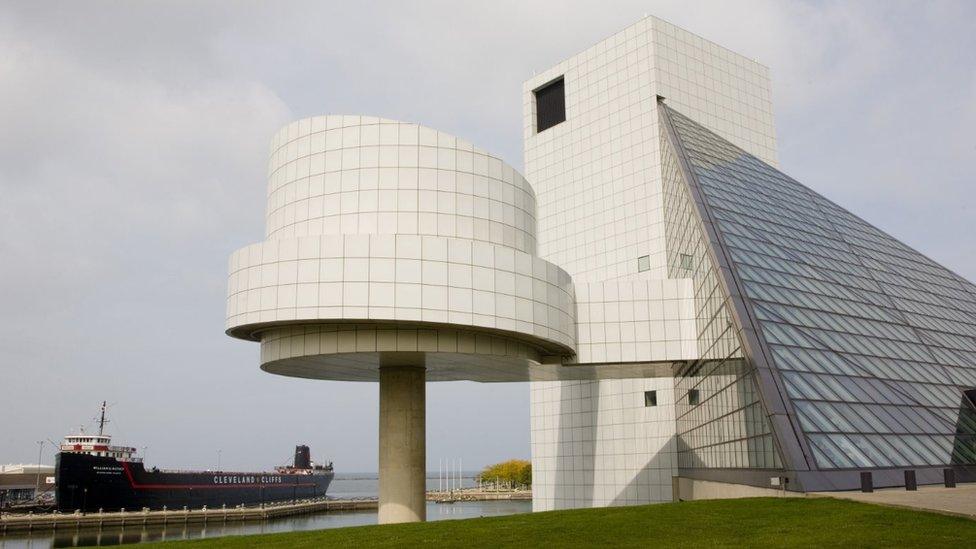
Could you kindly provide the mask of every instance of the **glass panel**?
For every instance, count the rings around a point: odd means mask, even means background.
[[[721,360],[742,347],[732,327],[731,303],[723,288],[734,285],[742,291],[742,303],[750,316],[741,321],[754,324],[766,356],[782,380],[779,389],[793,410],[818,466],[823,469],[961,463],[976,465],[976,455],[971,436],[976,430],[976,413],[962,395],[976,383],[976,286],[886,234],[665,105],[660,111],[673,128],[680,146],[674,149],[667,134],[661,134],[669,276],[695,279],[699,340],[705,360]],[[704,366],[675,382],[683,392],[700,387],[702,403],[679,411],[679,438],[712,424],[711,439],[728,445],[725,452],[737,453],[729,438],[740,431],[729,424],[723,433],[720,413],[731,417],[758,401],[752,363],[738,353],[736,374]],[[737,278],[723,281],[707,252],[716,240],[725,248],[712,251],[726,259]],[[760,407],[746,435],[794,437],[793,433],[773,433]],[[761,463],[753,447],[723,463]],[[678,150],[694,178],[685,181],[678,165]],[[713,239],[704,238],[706,227],[717,236]],[[699,206],[707,213],[707,223],[699,215]]]
[[[638,257],[637,268],[638,272],[644,272],[650,270],[650,257],[646,255]]]
[[[709,255],[704,229],[679,168],[677,158],[666,138],[662,134],[662,151],[665,198],[665,224],[668,253],[668,273],[673,278],[690,278],[694,281],[696,322],[701,359],[685,368],[675,378],[678,459],[680,468],[777,468],[782,466],[767,414],[758,400],[753,366],[744,359],[729,309],[731,304]]]
[[[856,466],[852,459],[842,450],[831,441],[827,435],[811,435],[809,439],[812,445],[820,450],[825,457],[828,458],[829,462],[822,462],[818,460],[818,465],[822,468],[832,468],[831,466],[838,468],[852,468]]]

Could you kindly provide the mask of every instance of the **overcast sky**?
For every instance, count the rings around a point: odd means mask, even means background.
[[[421,123],[461,136],[521,167],[521,82],[651,13],[770,66],[781,164],[784,171],[971,280],[976,278],[974,231],[976,152],[976,6],[975,2],[669,2],[359,2],[27,2],[0,4],[0,463],[37,461],[37,440],[58,440],[68,431],[90,422],[103,398],[112,403],[110,432],[121,442],[148,448],[148,462],[169,467],[213,467],[220,448],[224,468],[265,468],[288,460],[295,443],[309,443],[315,457],[334,459],[339,472],[376,470],[377,385],[288,379],[259,371],[257,345],[223,335],[227,257],[233,249],[263,239],[266,149],[273,131],[289,120],[322,113],[370,114]],[[447,383],[428,385],[428,465],[436,470],[439,458],[462,457],[466,468],[529,454],[528,386]],[[48,445],[43,461],[54,461]]]

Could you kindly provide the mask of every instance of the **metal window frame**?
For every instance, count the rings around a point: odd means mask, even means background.
[[[770,352],[759,335],[758,324],[742,289],[742,282],[735,273],[729,253],[721,235],[717,230],[712,215],[699,187],[698,179],[691,167],[687,154],[670,118],[669,109],[660,95],[658,101],[659,118],[669,142],[678,161],[678,166],[697,213],[706,242],[707,251],[718,276],[718,281],[729,298],[729,312],[736,327],[744,353],[753,364],[760,399],[768,416],[774,439],[785,469],[795,471],[809,471],[815,468],[815,461],[788,398],[785,395],[785,388],[773,363]]]

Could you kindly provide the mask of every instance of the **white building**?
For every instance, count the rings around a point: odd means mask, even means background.
[[[647,18],[531,79],[524,84],[525,178],[496,157],[462,139],[415,124],[365,116],[321,116],[290,123],[273,138],[270,155],[266,239],[231,254],[226,333],[261,344],[261,369],[285,376],[380,383],[380,522],[424,520],[425,381],[530,381],[534,509],[636,504],[693,498],[862,488],[976,480],[976,287],[777,170],[768,69],[656,18]]]
[[[0,466],[0,503],[10,504],[17,502],[28,501],[46,495],[53,498],[54,478],[54,467],[49,465],[27,464],[6,464]]]
[[[532,78],[523,85],[525,170],[538,198],[539,255],[563,268],[573,277],[577,297],[578,357],[579,362],[631,362],[697,358],[692,281],[668,278],[657,96],[763,160],[777,163],[768,68],[659,19],[650,16]],[[532,383],[531,393],[534,506],[535,510],[672,501],[672,477],[677,476],[673,382],[670,378]],[[566,121],[537,132],[536,91],[553,82],[564,82]],[[645,407],[644,391],[656,391],[657,407]],[[634,302],[635,296],[665,297],[664,301]]]

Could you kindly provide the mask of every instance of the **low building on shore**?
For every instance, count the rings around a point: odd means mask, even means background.
[[[34,500],[39,494],[42,498],[47,493],[53,498],[54,490],[54,466],[33,464],[9,464],[0,466],[0,500],[5,504]]]

